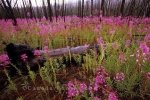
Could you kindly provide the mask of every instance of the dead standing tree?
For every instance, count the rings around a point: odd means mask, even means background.
[[[48,18],[46,6],[44,0],[42,0],[43,7],[42,5],[42,7],[44,15],[47,21],[48,19]]]
[[[93,16],[93,0],[91,0],[91,16]]]
[[[81,13],[82,11],[81,16],[83,19],[84,15],[84,0],[82,0],[82,9]]]
[[[55,10],[55,14],[56,20],[57,22],[58,16],[57,4],[56,0],[55,0],[54,8]]]
[[[50,0],[47,0],[48,6],[48,12],[49,20],[52,22],[53,19],[52,18],[53,14],[52,9],[50,2]]]
[[[17,26],[17,21],[13,11],[13,9],[11,5],[11,1],[8,0],[4,1],[6,0],[1,0],[1,1],[3,5],[4,10],[5,8],[6,14],[6,18],[9,18],[7,19],[11,18],[13,21],[13,25],[16,26]]]
[[[121,16],[124,16],[124,10],[125,0],[122,0],[121,4],[120,13]]]
[[[104,6],[105,0],[102,0],[101,3],[101,7],[102,15],[104,16],[105,15]]]
[[[64,17],[64,23],[65,21],[65,11],[66,13],[65,1],[63,0],[62,7],[61,12],[62,10],[62,17]]]
[[[31,0],[29,0],[29,4],[30,16],[31,20],[33,17],[37,22],[36,18],[33,7],[32,8],[32,4]]]

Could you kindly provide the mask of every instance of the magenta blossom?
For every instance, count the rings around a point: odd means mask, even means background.
[[[0,66],[7,66],[9,63],[9,58],[7,54],[3,54],[1,55],[0,56]]]
[[[85,83],[81,83],[79,89],[80,93],[84,93],[87,89],[87,85]]]
[[[111,35],[112,35],[117,31],[115,30],[110,30],[109,33]]]
[[[147,54],[149,54],[150,53],[150,49],[146,44],[144,41],[142,44],[141,42],[139,47],[142,52],[142,53]]]
[[[98,84],[104,84],[105,82],[105,77],[102,75],[97,75],[95,79],[95,83]]]
[[[118,98],[114,92],[110,92],[108,98],[108,100],[118,100]]]
[[[28,57],[26,54],[22,54],[21,57],[22,60],[25,61],[29,58]]]
[[[124,80],[125,78],[125,76],[123,72],[119,72],[119,74],[118,72],[114,78],[115,80],[119,82]]]
[[[146,35],[144,39],[146,43],[147,42],[150,43],[150,33]]]
[[[130,46],[131,44],[131,40],[126,40],[125,45],[126,48]]]
[[[93,100],[100,100],[100,98],[98,97],[94,97]]]
[[[147,72],[146,74],[146,78],[149,79],[150,79],[150,72]]]
[[[39,57],[41,56],[41,54],[40,50],[35,50],[34,52],[34,56]]]
[[[124,62],[126,59],[125,55],[122,51],[119,55],[119,60],[122,62]]]
[[[73,97],[79,95],[79,91],[78,90],[73,82],[69,81],[67,85],[67,87],[68,93],[67,91],[68,97]]]

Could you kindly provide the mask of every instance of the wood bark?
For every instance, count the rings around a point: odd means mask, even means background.
[[[17,21],[15,16],[11,5],[9,1],[7,0],[6,1],[2,0],[1,0],[3,5],[6,12],[6,15],[7,17],[12,19],[13,21],[13,25],[16,26],[17,26]]]
[[[122,0],[120,11],[120,15],[123,16],[124,16],[124,10],[125,0]]]
[[[53,19],[52,18],[53,14],[52,9],[50,2],[50,0],[47,0],[48,6],[48,12],[49,20],[52,22]]]
[[[104,6],[105,0],[102,0],[101,3],[101,7],[102,15],[104,16],[105,15]]]
[[[49,57],[54,57],[67,55],[74,54],[80,54],[87,53],[87,51],[91,49],[98,48],[98,45],[91,46],[89,45],[85,45],[83,46],[71,47],[56,49],[48,51],[45,51],[41,50],[39,51],[43,54],[41,55],[48,54]]]

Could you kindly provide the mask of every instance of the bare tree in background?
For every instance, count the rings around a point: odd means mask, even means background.
[[[12,8],[11,3],[9,0],[6,0],[6,2],[3,0],[1,0],[2,3],[6,12],[6,15],[7,17],[12,19],[13,21],[13,25],[16,26],[17,26],[17,21]]]
[[[124,10],[125,0],[122,0],[120,11],[120,15],[123,16],[124,16]]]
[[[43,6],[42,6],[45,18],[46,18],[47,21],[48,19],[48,17],[46,7],[44,0],[42,0],[42,2]]]
[[[101,7],[102,15],[104,16],[105,15],[104,6],[105,0],[102,0],[101,3]]]
[[[55,0],[54,8],[55,10],[55,14],[56,20],[57,22],[58,14],[57,8],[57,4],[56,0]]]
[[[65,20],[65,1],[63,0],[61,12],[62,12],[62,17],[64,17],[64,22]]]
[[[52,18],[53,14],[52,9],[50,2],[50,0],[47,0],[48,6],[48,13],[49,19],[52,23]]]
[[[29,0],[29,4],[30,14],[30,18],[34,18],[36,21],[36,18],[33,8],[31,0]]]
[[[135,6],[136,0],[132,0],[129,6],[129,11],[128,16],[131,15],[132,17],[133,13]]]
[[[82,12],[81,11],[82,7],[81,9],[81,0],[79,0],[78,3],[78,17],[80,17]]]
[[[93,17],[93,0],[91,0],[91,14]]]
[[[82,0],[82,14],[81,15],[83,19],[84,16],[84,0]]]
[[[35,0],[36,6],[37,16],[41,21],[41,15],[37,2],[37,0]]]

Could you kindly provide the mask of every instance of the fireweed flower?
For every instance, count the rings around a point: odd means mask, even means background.
[[[150,79],[150,72],[147,72],[146,74],[146,78],[149,79]]]
[[[106,47],[105,43],[102,37],[98,37],[100,38],[97,38],[97,43],[103,47],[104,49]]]
[[[117,31],[115,30],[110,30],[109,33],[111,35],[112,35]]]
[[[49,50],[48,46],[44,46],[44,50],[47,55]]]
[[[140,43],[140,46],[139,47],[142,52],[142,53],[147,54],[149,54],[150,52],[150,48],[146,45],[145,41],[144,43]]]
[[[69,81],[67,85],[67,91],[68,97],[73,97],[79,95],[79,91],[78,90],[73,82]]]
[[[100,44],[104,44],[103,38],[102,37],[98,37],[100,38],[97,38],[97,43]]]
[[[93,88],[91,84],[88,88],[90,94],[92,95],[93,93]]]
[[[125,55],[122,51],[119,55],[119,59],[122,63],[123,62],[126,60]]]
[[[150,43],[150,33],[146,35],[144,39],[146,43],[147,42]]]
[[[118,100],[118,98],[114,92],[110,92],[108,98],[108,100]]]
[[[127,48],[131,45],[131,40],[126,40],[125,45],[126,49]]]
[[[24,62],[28,59],[28,56],[25,54],[23,54],[22,53],[21,58]]]
[[[95,82],[93,90],[96,91],[98,91],[99,85],[100,84],[96,83]]]
[[[79,89],[80,93],[84,93],[87,89],[87,85],[85,83],[81,83]]]
[[[34,56],[39,57],[41,56],[41,54],[40,50],[35,50],[34,52]]]
[[[93,100],[100,100],[100,98],[98,97],[94,97]]]
[[[97,75],[95,79],[95,83],[98,84],[104,84],[105,82],[105,77],[102,75]]]
[[[7,54],[3,54],[1,55],[0,56],[0,66],[7,66],[9,63],[9,58]]]
[[[119,74],[118,72],[114,78],[115,80],[119,82],[124,80],[125,78],[125,76],[123,72],[119,72]]]

